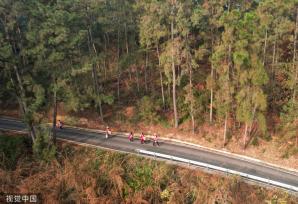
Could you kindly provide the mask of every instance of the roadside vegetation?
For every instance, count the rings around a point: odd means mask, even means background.
[[[298,202],[298,198],[280,190],[270,189],[245,183],[241,178],[233,176],[225,177],[204,173],[198,169],[189,169],[165,163],[157,160],[145,159],[139,156],[106,151],[98,149],[76,146],[64,143],[58,143],[57,154],[50,160],[43,160],[31,151],[30,142],[29,138],[22,136],[0,134],[1,143],[0,154],[2,157],[0,163],[0,192],[4,192],[28,193],[26,192],[41,193],[44,203],[141,203],[180,203],[230,203],[235,204],[244,203],[271,203],[269,204],[282,203],[293,204]],[[10,148],[14,148],[18,151],[9,151]]]

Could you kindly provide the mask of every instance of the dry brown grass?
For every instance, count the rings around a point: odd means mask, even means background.
[[[166,164],[167,163],[142,158],[131,155],[126,155],[113,152],[109,152],[88,148],[68,145],[70,144],[60,143],[59,148],[58,159],[48,164],[36,161],[30,161],[27,159],[20,159],[18,163],[17,168],[13,171],[4,171],[0,169],[0,191],[5,192],[26,193],[30,192],[41,193],[45,203],[91,203],[95,204],[108,203],[132,203],[130,204],[140,203],[144,204],[151,203],[207,203],[231,203],[235,204],[244,203],[264,203],[267,201],[285,201],[288,203],[297,203],[298,199],[280,191],[260,187],[247,184],[237,177],[230,177],[230,178],[204,173],[198,170],[184,168]],[[168,196],[162,196],[163,193]]]

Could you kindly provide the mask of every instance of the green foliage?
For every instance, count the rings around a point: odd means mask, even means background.
[[[82,104],[82,101],[80,101],[80,97],[76,95],[75,94],[72,90],[69,90],[69,88],[67,88],[69,91],[67,91],[64,99],[65,103],[65,107],[67,111],[77,111],[86,107],[88,105]]]
[[[171,125],[166,118],[161,117],[160,122],[159,120],[159,124],[163,126],[165,128],[170,128],[171,126]]]
[[[41,106],[42,106],[45,101],[45,92],[44,88],[40,85],[34,85],[32,89],[33,92],[35,96],[35,99],[31,100],[34,102],[28,107],[30,108],[30,112],[34,112],[38,111]]]
[[[204,115],[208,105],[209,95],[208,97],[208,92],[206,90],[202,91],[194,90],[194,115],[197,120],[198,118],[198,122],[202,123],[205,120]]]
[[[291,100],[283,107],[283,111],[281,115],[281,120],[282,120],[281,124],[282,134],[282,138],[286,141],[291,140],[297,137],[297,127],[298,109],[298,103]]]
[[[160,107],[158,107],[154,100],[153,100],[149,97],[148,96],[144,96],[140,101],[138,104],[138,113],[141,119],[148,123],[155,123],[159,121],[160,119],[159,115],[158,114],[159,109],[160,111]]]
[[[21,136],[13,136],[1,135],[0,138],[0,168],[6,170],[14,170],[17,164],[19,157],[24,156],[25,153],[26,155],[26,148],[28,141],[27,137]]]
[[[76,126],[78,124],[78,120],[80,120],[76,117],[70,116],[66,116],[64,120],[65,123],[71,126]]]
[[[293,146],[295,145],[290,145],[290,146],[286,148],[286,149],[281,156],[281,158],[286,159],[291,158],[289,157],[294,156],[298,154],[298,147]]]
[[[54,103],[54,93],[57,93],[57,102],[62,104],[66,112],[78,112],[86,110],[95,110],[99,113],[103,112],[116,102],[123,104],[138,104],[140,114],[134,116],[133,121],[142,120],[151,123],[159,122],[161,117],[165,117],[160,110],[164,108],[165,114],[174,106],[172,89],[176,89],[176,103],[179,120],[183,122],[189,118],[194,119],[196,123],[207,122],[207,112],[212,110],[211,116],[220,123],[226,119],[250,125],[257,122],[262,135],[267,135],[267,113],[271,112],[276,116],[281,115],[284,138],[292,140],[295,134],[296,108],[289,109],[290,97],[297,105],[297,56],[296,15],[296,1],[278,1],[274,0],[252,1],[221,1],[209,0],[159,1],[155,0],[137,1],[55,1],[29,1],[1,1],[0,6],[1,25],[0,30],[0,103],[14,106],[18,103],[23,113],[23,118],[29,127],[40,122],[47,112],[52,111]],[[117,114],[118,118],[125,121],[125,115]],[[176,86],[173,87],[173,74],[176,75]],[[146,67],[147,85],[144,84],[145,72]],[[162,85],[164,100],[160,95]],[[170,121],[161,122],[166,126]]]
[[[150,165],[145,165],[143,166],[136,166],[136,167],[132,173],[133,173],[133,177],[128,180],[128,185],[135,191],[140,191],[144,189],[145,187],[150,186],[153,184],[152,173],[152,166]]]
[[[42,126],[37,129],[37,136],[35,142],[34,140],[33,148],[33,152],[36,158],[43,161],[48,162],[49,162],[56,158],[56,147],[51,141],[51,130],[46,126]]]
[[[293,102],[293,100],[291,100],[283,107],[283,111],[281,116],[282,120],[282,125],[285,126],[290,125],[295,122],[295,118],[296,120],[298,116],[298,106],[296,102]]]
[[[114,102],[114,96],[112,95],[103,95],[102,93],[101,97],[102,101],[107,104],[112,105]]]
[[[258,125],[263,135],[266,135],[267,131],[267,126],[266,122],[267,122],[265,117],[264,114],[260,113],[257,114],[257,119]]]
[[[251,142],[252,145],[255,146],[259,146],[259,144],[258,137],[254,137]]]

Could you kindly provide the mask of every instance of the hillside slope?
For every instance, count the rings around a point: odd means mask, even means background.
[[[54,161],[47,163],[36,160],[29,150],[23,147],[29,147],[27,142],[22,137],[8,136],[0,135],[1,146],[0,151],[4,158],[11,158],[12,152],[7,151],[7,148],[21,149],[22,151],[15,155],[15,159],[13,163],[7,163],[5,159],[1,160],[0,171],[0,191],[6,193],[41,193],[44,203],[236,203],[297,203],[298,199],[284,192],[265,188],[248,184],[235,177],[223,177],[204,173],[196,169],[188,169],[132,155],[110,152],[97,149],[75,146],[64,143],[60,143],[57,153],[57,157]]]

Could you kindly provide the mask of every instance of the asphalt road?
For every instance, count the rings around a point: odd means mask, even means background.
[[[150,141],[145,144],[140,144],[139,140],[135,138],[134,142],[129,142],[128,138],[126,137],[114,135],[106,139],[104,134],[92,131],[82,130],[75,128],[67,128],[69,127],[57,131],[57,137],[60,138],[70,140],[76,142],[84,143],[106,148],[127,152],[131,152],[135,153],[136,148],[170,155],[214,165],[245,173],[279,182],[293,186],[298,187],[298,174],[284,169],[262,164],[258,162],[250,161],[239,158],[226,154],[210,151],[189,146],[182,145],[178,143],[160,141],[160,146],[154,147]],[[23,131],[27,131],[25,125],[19,121],[0,117],[0,129]]]

